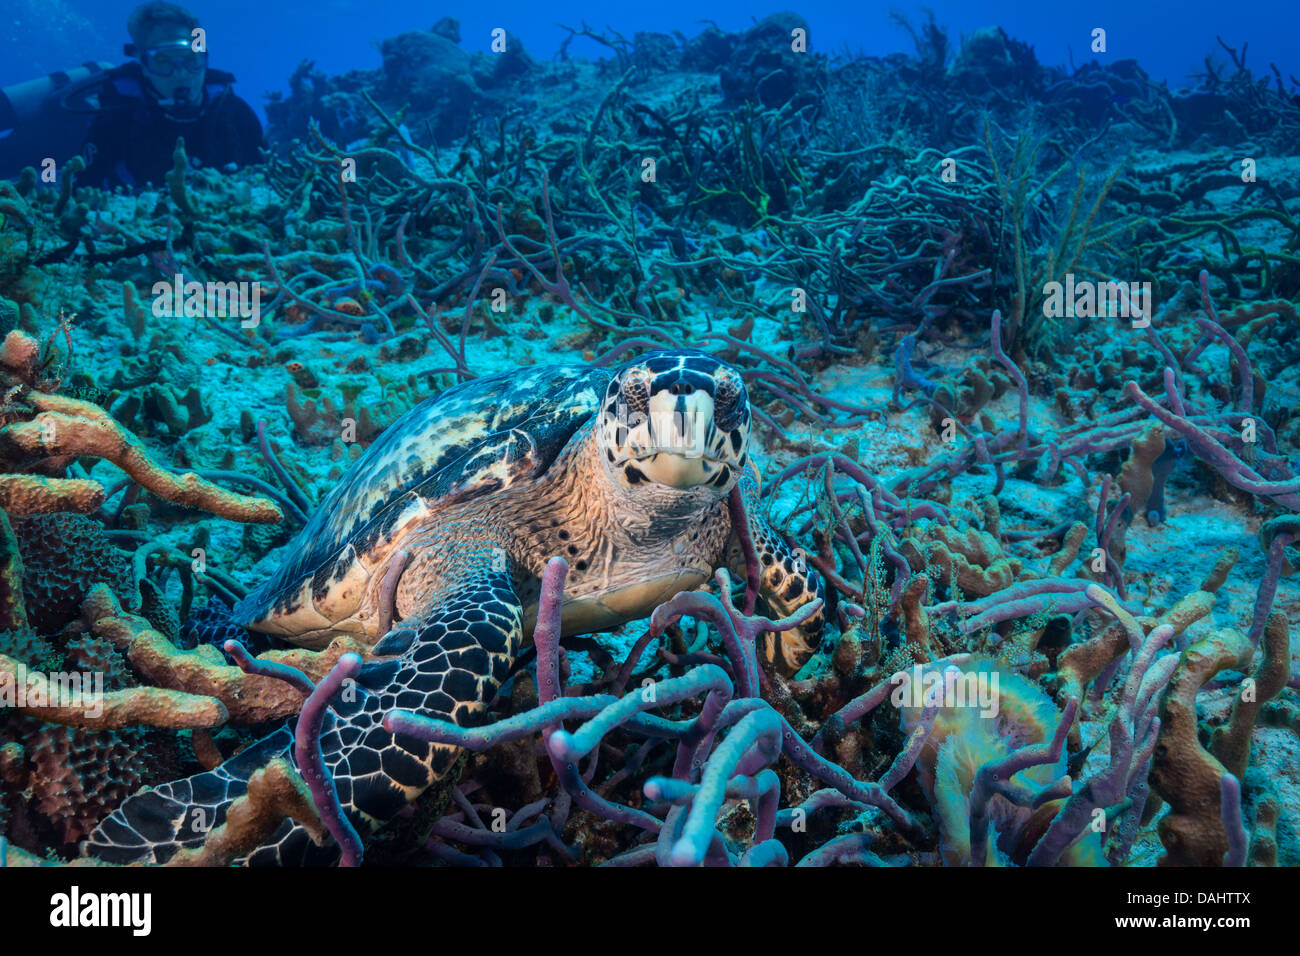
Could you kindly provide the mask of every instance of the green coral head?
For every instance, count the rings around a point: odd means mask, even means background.
[[[997,720],[1008,693],[1017,694],[1012,700],[1017,701],[1026,692],[1018,685],[1011,692],[1003,685],[1018,680],[1032,688],[1032,684],[1002,669],[993,660],[962,654],[936,662],[915,665],[892,675],[890,701],[901,713],[905,731],[911,732],[921,720],[926,707],[937,707],[935,730],[972,716],[987,721]]]
[[[921,726],[927,705],[937,708],[930,734],[916,762],[918,774],[939,826],[944,861],[957,866],[970,863],[971,796],[979,770],[1025,746],[1050,742],[1062,716],[1051,698],[1033,681],[1003,668],[990,658],[961,655],[894,674],[895,686],[891,701],[898,707],[902,729],[909,734]],[[1036,810],[1017,806],[995,794],[989,805],[990,834],[985,865],[1004,865],[1027,854],[1029,841],[1035,840],[1060,803],[1056,800]],[[1034,790],[1049,786],[1067,773],[1067,757],[1064,751],[1056,762],[1029,767],[1014,776]],[[1094,835],[1079,844],[1081,854],[1100,859],[1100,841]]]

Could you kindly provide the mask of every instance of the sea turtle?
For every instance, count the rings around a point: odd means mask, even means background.
[[[380,720],[394,707],[464,723],[476,722],[509,673],[536,611],[541,576],[548,558],[561,554],[571,565],[561,614],[563,634],[595,633],[646,615],[677,592],[701,586],[719,566],[742,564],[726,499],[738,481],[750,504],[751,530],[761,562],[761,594],[770,611],[784,616],[823,594],[821,581],[756,514],[757,476],[748,445],[751,417],[744,381],[735,369],[705,353],[683,350],[650,353],[616,370],[583,365],[532,367],[472,380],[426,400],[394,423],[346,473],[287,549],[283,567],[234,609],[237,622],[306,647],[323,647],[335,634],[348,633],[373,643],[354,694],[336,697],[320,741],[342,803],[364,839],[436,783],[449,789],[458,751],[384,731]],[[251,774],[276,756],[293,757],[291,722],[211,771],[135,794],[104,820],[85,844],[87,853],[114,862],[165,861],[181,847],[197,845],[246,787]],[[247,857],[250,864],[328,863],[338,849],[313,845],[302,827],[286,821],[272,839]],[[777,668],[790,673],[813,653],[822,624],[820,611],[803,628],[765,636],[764,655]],[[395,624],[381,634],[383,582],[399,556],[406,562],[396,589]]]

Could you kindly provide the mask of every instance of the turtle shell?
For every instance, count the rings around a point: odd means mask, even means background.
[[[421,521],[435,521],[440,506],[523,485],[545,472],[574,434],[590,421],[614,372],[587,366],[536,366],[471,380],[424,401],[393,423],[347,471],[287,548],[283,566],[235,608],[234,620],[248,627],[293,638],[314,634],[352,613],[366,581],[387,558],[395,532]]]

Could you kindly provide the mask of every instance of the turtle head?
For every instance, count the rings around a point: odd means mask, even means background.
[[[746,464],[751,418],[744,381],[736,370],[703,352],[653,352],[622,368],[607,387],[600,422],[600,441],[603,457],[619,482],[633,490],[650,483],[675,489],[715,488],[719,497],[729,492]]]

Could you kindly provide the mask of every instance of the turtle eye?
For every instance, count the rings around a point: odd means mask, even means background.
[[[649,371],[643,368],[635,368],[628,371],[624,374],[620,388],[621,398],[629,413],[647,413],[649,408],[651,381],[651,375]]]
[[[730,370],[723,370],[716,377],[714,391],[714,419],[716,427],[724,431],[729,431],[739,426],[742,422],[745,404],[745,393],[743,381],[738,374]]]

